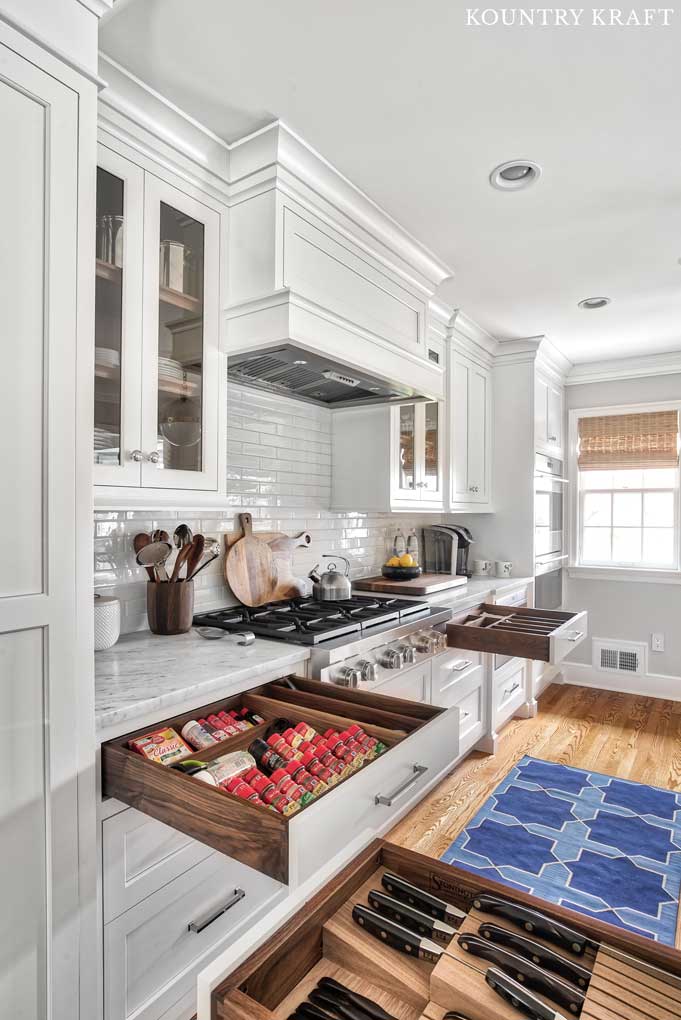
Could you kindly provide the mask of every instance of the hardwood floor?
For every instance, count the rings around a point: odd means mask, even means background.
[[[552,685],[540,698],[538,716],[529,720],[513,720],[502,730],[497,755],[491,756],[475,752],[463,761],[429,796],[391,831],[387,840],[435,858],[440,857],[517,760],[527,753],[539,758],[676,790],[681,790],[681,703],[601,691],[569,685]]]

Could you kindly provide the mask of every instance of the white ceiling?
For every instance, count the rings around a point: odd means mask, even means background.
[[[102,27],[102,50],[228,141],[279,117],[456,270],[439,293],[501,339],[545,334],[574,362],[681,350],[681,60],[681,11],[669,28],[465,28],[465,5],[449,0],[241,0],[122,0],[120,9]],[[504,159],[531,158],[544,167],[540,181],[525,192],[505,193],[489,187],[488,172]],[[602,311],[583,312],[575,307],[581,298],[604,294],[614,303]]]

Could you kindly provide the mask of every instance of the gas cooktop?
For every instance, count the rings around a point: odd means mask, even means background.
[[[310,597],[303,597],[252,607],[242,605],[196,614],[193,619],[194,625],[218,627],[228,631],[249,630],[259,636],[307,645],[314,645],[345,635],[357,635],[375,626],[393,621],[397,622],[431,611],[428,603],[392,598],[377,598],[356,595],[344,600],[322,602]]]

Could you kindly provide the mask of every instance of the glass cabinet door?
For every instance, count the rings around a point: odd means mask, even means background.
[[[100,145],[98,154],[96,205],[96,256],[94,390],[94,477],[97,484],[139,485],[141,476],[140,421],[142,280],[142,220],[143,170]]]
[[[415,495],[417,462],[416,449],[416,404],[403,404],[397,409],[398,415],[398,462],[397,466],[398,474],[397,487],[399,491],[407,494],[412,497]]]
[[[424,423],[424,464],[422,492],[422,499],[427,500],[440,496],[442,492],[442,462],[441,449],[440,406],[439,402],[429,402],[423,405]]]
[[[148,243],[146,254],[145,333],[143,404],[143,427],[145,458],[142,468],[142,484],[160,488],[217,488],[217,427],[218,358],[217,329],[219,254],[218,213],[148,174],[145,187],[145,232]]]

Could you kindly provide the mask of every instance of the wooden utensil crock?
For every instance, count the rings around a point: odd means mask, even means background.
[[[192,626],[194,603],[194,581],[177,581],[163,583],[147,582],[147,612],[149,628],[154,633],[160,635],[174,635],[188,632]]]

